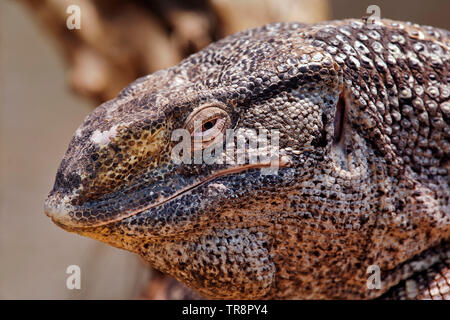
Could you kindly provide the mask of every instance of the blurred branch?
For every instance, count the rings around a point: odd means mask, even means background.
[[[323,20],[328,17],[328,5],[327,0],[308,1],[304,0],[239,0],[135,0],[131,1],[119,0],[102,1],[98,0],[20,0],[53,39],[68,64],[68,83],[80,95],[90,98],[97,103],[113,98],[125,86],[139,77],[176,64],[183,58],[199,50],[208,44],[236,31],[278,21],[289,21],[312,22]],[[66,26],[66,21],[69,15],[66,11],[67,7],[74,4],[81,8],[81,29],[69,30]]]

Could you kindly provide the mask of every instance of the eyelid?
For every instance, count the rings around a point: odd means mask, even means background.
[[[227,125],[230,125],[231,121],[229,116],[227,112],[223,109],[214,104],[212,105],[204,105],[193,111],[188,117],[185,122],[185,128],[191,132],[195,131],[194,129],[202,128],[200,127],[204,123],[213,119],[224,119]],[[198,126],[194,128],[194,125]]]
[[[193,137],[194,142],[196,141],[203,142],[204,146],[208,144],[218,136],[219,134],[224,132],[231,125],[231,121],[230,117],[224,108],[219,104],[213,103],[215,104],[209,104],[203,105],[198,108],[193,110],[186,120],[184,127],[191,133],[191,137]],[[203,131],[203,124],[210,121],[216,120],[212,128]]]

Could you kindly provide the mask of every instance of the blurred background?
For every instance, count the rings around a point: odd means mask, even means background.
[[[113,97],[125,86],[136,78],[177,63],[183,58],[212,42],[237,31],[277,21],[316,22],[326,20],[365,16],[368,5],[379,5],[382,18],[411,21],[450,29],[450,0],[373,1],[327,0],[136,0],[132,1],[46,0],[1,0],[0,5],[0,299],[112,299],[167,298],[167,279],[147,266],[135,255],[59,229],[43,213],[43,202],[54,181],[57,168],[72,135],[87,114],[100,103]],[[81,290],[66,289],[66,267],[76,264],[81,267]],[[69,15],[65,10],[73,3],[81,8],[81,29],[70,30],[65,26]]]

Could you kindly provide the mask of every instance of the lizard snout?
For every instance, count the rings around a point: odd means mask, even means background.
[[[156,170],[166,161],[162,154],[167,143],[168,129],[165,120],[149,110],[146,116],[125,120],[120,117],[109,117],[107,112],[102,110],[103,106],[94,111],[100,118],[97,122],[95,128],[92,128],[92,117],[88,116],[85,121],[74,135],[67,151],[58,170],[53,188],[45,201],[44,209],[47,216],[60,226],[73,227],[89,227],[95,224],[107,223],[120,218],[123,214],[132,214],[140,204],[139,201],[144,198],[146,185],[162,179]]]
[[[74,215],[73,207],[70,203],[70,201],[67,196],[61,197],[59,194],[51,193],[47,198],[44,203],[44,211],[47,216],[51,218],[54,223],[61,227],[65,229],[69,226],[74,226],[74,220],[70,217]]]

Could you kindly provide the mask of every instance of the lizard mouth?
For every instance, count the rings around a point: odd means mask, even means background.
[[[112,196],[108,199],[103,199],[77,206],[70,204],[71,197],[66,195],[62,197],[57,193],[49,195],[45,202],[44,207],[45,214],[50,217],[55,224],[65,229],[92,228],[114,223],[141,213],[148,210],[159,207],[184,195],[199,187],[215,180],[221,177],[237,174],[253,169],[260,169],[272,167],[283,168],[289,166],[289,161],[283,158],[274,163],[268,163],[248,164],[219,170],[201,179],[192,182],[167,195],[159,194],[151,202],[145,203],[139,200],[143,198],[136,194],[130,194],[128,198],[132,201],[121,200],[128,197],[122,193],[120,198]],[[149,190],[144,188],[140,193],[145,194]],[[168,183],[165,181],[159,181],[159,183]],[[104,208],[114,208],[109,210]]]

